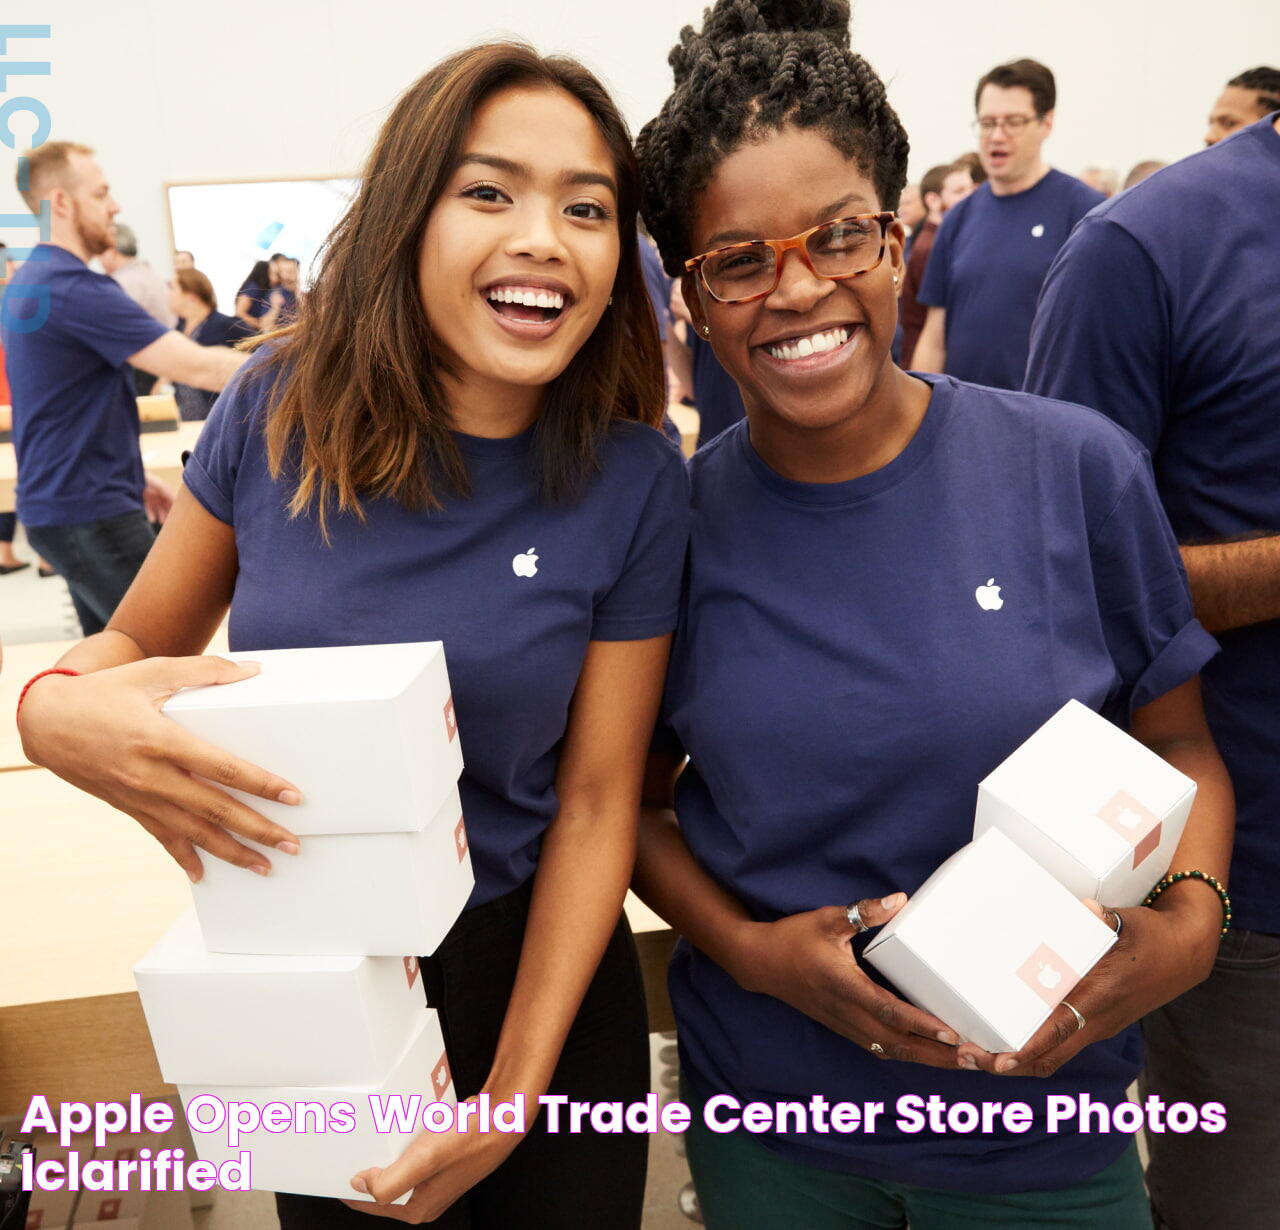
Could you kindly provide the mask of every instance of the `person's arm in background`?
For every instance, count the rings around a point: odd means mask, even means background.
[[[1042,289],[1033,327],[1025,387],[1029,392],[1083,404],[1104,413],[1133,433],[1155,457],[1166,425],[1173,343],[1169,330],[1170,308],[1168,289],[1152,259],[1126,230],[1104,218],[1089,218],[1076,228],[1054,261]],[[1263,534],[1237,541],[1180,546],[1198,619],[1212,633],[1280,618],[1280,536]]]
[[[154,375],[209,391],[219,392],[248,358],[247,354],[218,346],[204,347],[175,331],[170,331],[128,358],[130,364]]]
[[[234,310],[235,317],[245,323],[256,334],[258,330],[258,320],[251,312],[256,300],[251,296],[242,292],[237,294],[235,301]]]
[[[913,352],[909,359],[912,370],[930,373],[944,373],[946,358],[945,333],[945,309],[940,307],[930,307]]]

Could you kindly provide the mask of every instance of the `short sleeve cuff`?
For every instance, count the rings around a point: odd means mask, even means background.
[[[624,641],[648,639],[669,634],[675,630],[678,620],[678,608],[673,607],[670,611],[658,614],[632,617],[594,617],[590,639],[602,641]]]
[[[228,525],[234,525],[232,500],[218,488],[206,469],[195,454],[189,454],[186,460],[182,476],[184,484],[206,511],[218,520]]]
[[[1194,677],[1220,650],[1219,644],[1203,627],[1198,620],[1192,619],[1168,642],[1131,688],[1130,713],[1148,704]]]

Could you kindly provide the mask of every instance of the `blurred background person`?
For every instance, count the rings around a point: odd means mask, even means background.
[[[979,179],[974,178],[973,169],[967,161],[959,161],[953,163],[943,181],[940,194],[942,198],[944,212],[971,194],[985,179],[985,174]]]
[[[1129,172],[1125,179],[1122,190],[1128,190],[1167,165],[1164,161],[1153,160],[1146,160],[1136,164]]]
[[[1117,193],[1119,186],[1118,172],[1108,164],[1086,166],[1078,178],[1089,187],[1102,194],[1105,198],[1109,198]]]
[[[13,546],[17,531],[17,518],[15,512],[0,513],[0,577],[26,569],[31,562],[22,560],[15,552]],[[0,313],[2,313],[5,291],[16,267],[6,244],[0,241]],[[5,373],[4,347],[0,344],[0,406],[9,407],[11,399],[9,387]],[[37,556],[40,577],[56,576],[56,571]]]
[[[218,347],[202,347],[168,328],[134,302],[114,279],[92,271],[87,263],[114,246],[114,217],[120,209],[90,146],[50,140],[18,160],[17,189],[30,210],[47,222],[48,241],[39,244],[10,280],[0,321],[12,402],[13,440],[20,480],[16,506],[31,545],[64,576],[85,636],[101,631],[142,564],[155,537],[154,524],[166,518],[174,493],[144,472],[139,441],[139,417],[130,366],[173,380],[219,390],[247,357]],[[39,328],[28,324],[44,309]]]
[[[924,221],[926,213],[921,186],[913,183],[903,188],[897,213],[910,235],[914,233]]]
[[[173,253],[172,267],[175,272],[185,269],[191,269],[195,267],[194,255],[190,251],[184,250],[178,250]]]
[[[176,271],[170,290],[169,304],[178,319],[178,330],[201,346],[233,346],[240,340],[257,336],[258,330],[241,319],[217,311],[217,299],[211,283],[205,274],[194,268]],[[216,401],[218,393],[174,381],[174,395],[183,420],[205,420]]]
[[[165,283],[146,261],[139,258],[135,234],[126,224],[114,223],[114,243],[98,255],[99,262],[105,272],[119,284],[128,296],[159,323],[169,329],[174,327],[176,319],[170,309],[168,291]],[[136,394],[141,397],[150,394],[156,382],[156,377],[150,373],[134,368],[133,375]]]
[[[912,242],[900,293],[899,318],[902,331],[900,366],[909,367],[928,309],[919,302],[918,295],[938,227],[946,211],[943,189],[948,177],[953,177],[967,185],[966,196],[973,188],[967,168],[957,168],[951,165],[939,165],[930,169],[921,179],[920,190],[925,210],[925,216]]]
[[[269,292],[275,284],[271,262],[260,260],[255,263],[236,295],[234,307],[236,317],[257,331],[261,330],[261,321],[269,309]]]
[[[953,165],[959,168],[963,168],[968,170],[972,186],[976,187],[985,182],[987,177],[982,161],[980,153],[976,151],[967,151],[956,158]]]
[[[261,331],[266,332],[292,324],[297,317],[300,266],[297,259],[281,255],[271,258],[275,264],[276,282],[268,294],[268,308],[260,322]]]
[[[1025,372],[1031,326],[1041,285],[1056,254],[1078,221],[1105,198],[1073,177],[1050,167],[1041,150],[1054,129],[1056,86],[1051,70],[1034,60],[1023,59],[994,68],[979,80],[975,93],[975,127],[986,182],[948,211],[935,238],[919,300],[929,308],[913,357],[913,367],[922,372],[943,372],[973,383],[1007,389],[1021,389]]]
[[[1266,66],[1261,66],[1245,72],[1230,80],[1213,106],[1204,138],[1205,146],[1212,146],[1242,128],[1253,123],[1275,111],[1280,111],[1280,69]]]

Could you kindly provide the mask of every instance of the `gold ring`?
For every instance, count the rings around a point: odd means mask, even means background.
[[[871,1043],[869,1048],[870,1052],[880,1057],[884,1057],[886,1053],[883,1047],[877,1042]]]

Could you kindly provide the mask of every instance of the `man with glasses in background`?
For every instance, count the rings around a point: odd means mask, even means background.
[[[1031,332],[1040,287],[1052,261],[1077,222],[1105,197],[1074,178],[1048,166],[1041,149],[1052,131],[1057,92],[1052,71],[1036,61],[1024,59],[992,69],[977,83],[975,128],[986,182],[946,214],[935,239],[918,300],[929,308],[912,360],[914,370],[945,372],[963,380],[1006,389],[1022,388]]]

